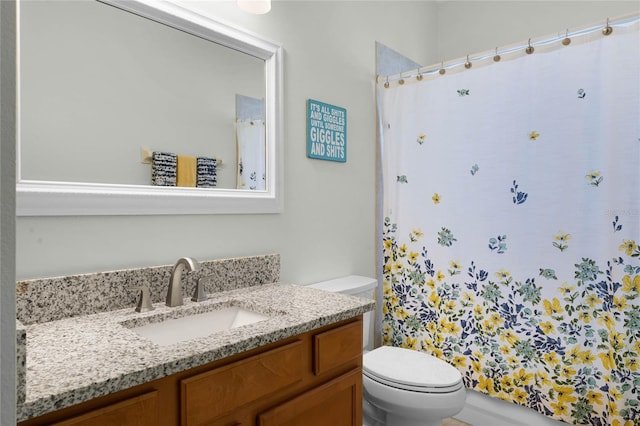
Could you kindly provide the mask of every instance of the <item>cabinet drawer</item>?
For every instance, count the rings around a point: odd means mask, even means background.
[[[226,366],[220,367],[181,381],[181,409],[182,425],[190,426],[206,424],[217,418],[230,412],[243,405],[279,390],[303,379],[306,362],[303,342],[299,340],[292,343]]]
[[[363,335],[363,321],[359,320],[325,332],[315,335],[313,339],[314,362],[313,365],[315,375],[318,375],[347,362],[362,355]]]
[[[258,426],[362,426],[362,371],[359,367],[347,373],[263,413],[258,416]]]
[[[120,426],[124,425],[147,426],[156,426],[159,424],[158,411],[158,391],[154,391],[113,404],[61,422],[55,423],[52,426]]]

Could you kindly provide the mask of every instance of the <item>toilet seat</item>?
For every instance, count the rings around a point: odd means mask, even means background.
[[[435,357],[422,352],[397,347],[383,346],[365,354],[363,358],[363,373],[372,380],[395,388],[424,393],[436,393],[440,394],[451,393],[463,388],[462,377],[458,370],[446,362]]]

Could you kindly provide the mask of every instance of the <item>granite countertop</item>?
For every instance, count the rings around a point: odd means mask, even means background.
[[[170,308],[161,303],[154,304],[155,310],[139,314],[130,308],[25,326],[27,338],[26,355],[26,395],[24,403],[18,406],[18,421],[24,420],[195,367],[362,314],[373,309],[375,301],[333,293],[297,285],[273,283],[210,294],[209,300],[197,303],[186,299],[183,306]],[[159,346],[135,333],[127,327],[153,322],[156,317],[178,317],[183,315],[208,311],[217,307],[233,305],[247,308],[269,316],[268,320],[203,337],[166,346]]]

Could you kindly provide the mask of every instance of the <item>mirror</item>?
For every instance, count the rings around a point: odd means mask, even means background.
[[[272,213],[282,210],[281,119],[282,67],[282,47],[255,35],[210,19],[168,3],[121,0],[51,2],[27,1],[19,5],[20,131],[18,137],[17,215]],[[175,155],[179,171],[183,159],[215,160],[213,171],[215,187],[157,186],[166,184],[166,180],[156,179],[162,164],[152,152]],[[240,171],[257,162],[256,170],[244,177]],[[238,143],[249,135],[261,140]],[[253,152],[244,153],[241,147],[255,147]],[[253,101],[249,107],[237,99]]]

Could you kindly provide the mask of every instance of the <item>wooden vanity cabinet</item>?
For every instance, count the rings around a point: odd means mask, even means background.
[[[360,316],[173,375],[19,423],[23,426],[58,424],[62,425],[149,426],[153,425],[182,426],[361,426],[362,419],[362,317]]]

